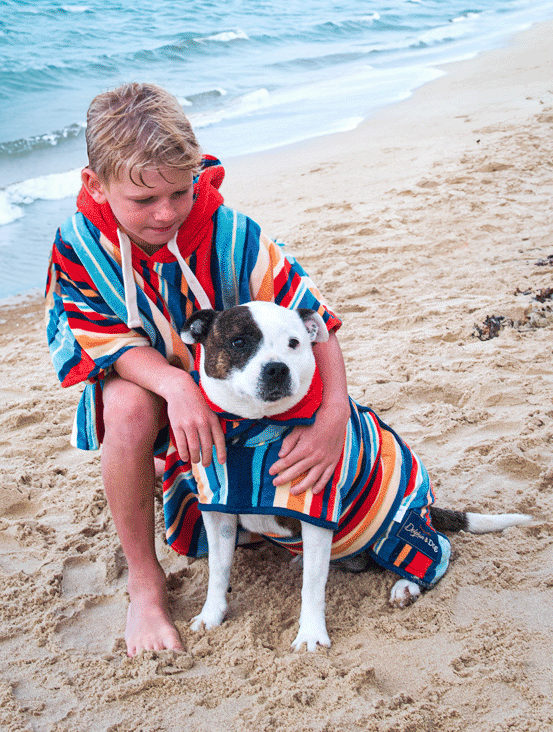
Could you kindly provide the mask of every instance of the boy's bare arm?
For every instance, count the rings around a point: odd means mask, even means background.
[[[282,485],[305,474],[304,478],[290,491],[294,494],[301,493],[311,487],[314,493],[319,493],[330,479],[340,458],[343,448],[344,435],[350,412],[345,366],[340,346],[335,334],[331,332],[328,342],[315,344],[314,351],[323,384],[323,399],[313,425],[297,427],[286,437],[279,453],[279,459],[270,469],[271,476],[275,474],[274,485]]]
[[[212,456],[212,447],[215,446],[218,461],[223,464],[226,460],[226,450],[224,436],[218,418],[207,405],[199,389],[190,375],[186,372],[169,364],[163,356],[152,347],[135,347],[125,352],[114,364],[115,370],[120,377],[137,384],[162,397],[167,403],[167,415],[174,434],[177,449],[182,460],[197,463],[201,461],[204,466],[210,465]]]

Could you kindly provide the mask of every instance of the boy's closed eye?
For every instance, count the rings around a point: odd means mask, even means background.
[[[136,204],[141,205],[150,205],[156,202],[157,198],[154,196],[149,197],[136,199],[132,199]],[[183,197],[187,195],[190,189],[184,189],[186,190],[177,191],[170,195],[172,199],[178,199]]]

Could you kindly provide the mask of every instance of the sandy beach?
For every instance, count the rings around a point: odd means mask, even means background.
[[[236,551],[229,617],[220,629],[194,634],[188,625],[203,603],[207,585],[207,561],[182,559],[164,544],[160,502],[158,552],[168,576],[172,609],[187,652],[150,652],[128,660],[123,639],[127,603],[125,562],[102,490],[98,453],[79,452],[68,444],[79,388],[61,390],[51,365],[45,339],[42,300],[31,297],[0,307],[0,594],[0,729],[11,732],[437,732],[543,732],[553,725],[551,654],[553,643],[553,260],[553,23],[542,23],[515,37],[508,46],[447,67],[445,76],[418,90],[411,99],[385,109],[351,132],[268,153],[225,162],[228,174],[222,189],[227,203],[252,215],[304,265],[344,323],[338,335],[346,358],[351,396],[374,409],[409,442],[430,469],[440,506],[487,512],[531,512],[535,524],[494,535],[455,535],[451,568],[439,585],[406,610],[392,610],[387,601],[394,576],[375,570],[353,576],[332,568],[327,588],[327,618],[332,647],[313,654],[290,652],[299,613],[301,575],[283,552],[266,545]]]

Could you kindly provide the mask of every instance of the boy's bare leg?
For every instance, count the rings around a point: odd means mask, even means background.
[[[154,494],[155,476],[153,447],[159,428],[163,402],[161,398],[133,383],[114,375],[107,378],[104,390],[104,410],[105,432],[101,456],[103,480],[107,497],[116,528],[129,568],[128,588],[130,599],[125,637],[129,656],[133,656],[143,650],[183,649],[180,637],[169,612],[165,575],[156,556],[154,538]]]

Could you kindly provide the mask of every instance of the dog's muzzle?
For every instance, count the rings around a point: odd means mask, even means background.
[[[280,399],[291,395],[292,387],[292,382],[289,368],[284,362],[272,361],[264,365],[259,376],[258,387],[258,397],[264,401],[270,402],[274,402]]]

